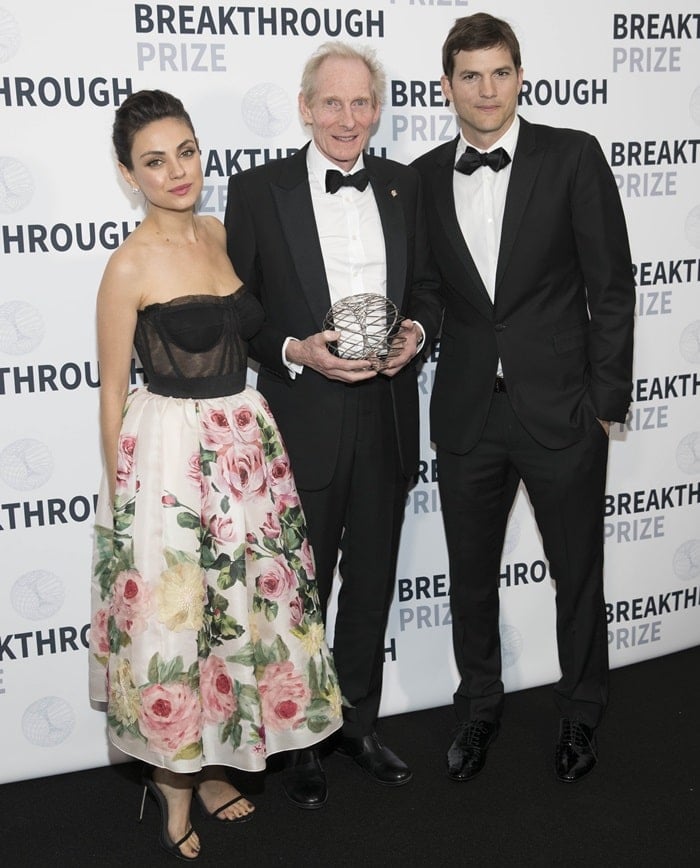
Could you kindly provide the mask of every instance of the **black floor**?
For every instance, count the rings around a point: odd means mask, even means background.
[[[378,866],[509,866],[659,866],[663,868],[700,865],[700,647],[613,671],[610,709],[599,733],[600,763],[588,778],[575,785],[560,785],[553,776],[552,757],[557,724],[550,688],[536,688],[507,695],[501,734],[491,750],[486,768],[476,780],[456,785],[444,775],[444,756],[455,720],[449,706],[380,720],[380,736],[415,769],[413,781],[400,789],[381,788],[346,759],[332,754],[325,763],[330,789],[329,803],[320,811],[301,811],[283,798],[278,770],[255,776],[236,775],[235,780],[258,805],[254,821],[233,827],[192,815],[204,846],[198,865],[226,868],[237,866],[359,866],[363,868]],[[158,816],[154,801],[149,801],[143,823],[136,822],[140,798],[138,765],[128,764],[0,786],[0,866],[27,866],[162,866],[180,864],[158,847]]]

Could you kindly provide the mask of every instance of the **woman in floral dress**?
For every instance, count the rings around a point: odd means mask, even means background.
[[[107,703],[109,738],[120,750],[147,763],[144,797],[150,792],[162,811],[161,845],[180,859],[196,859],[201,843],[189,820],[193,793],[204,816],[231,822],[249,819],[255,808],[229,782],[224,767],[262,771],[268,754],[311,746],[341,726],[341,700],[334,668],[326,645],[305,522],[283,441],[263,396],[246,385],[246,340],[259,328],[263,314],[255,298],[243,288],[226,255],[225,230],[218,219],[194,214],[203,181],[199,149],[190,119],[179,100],[161,91],[142,91],[130,96],[116,112],[113,141],[123,178],[146,199],[146,218],[109,259],[98,294],[97,317],[101,383],[101,424],[105,472],[98,505],[92,590],[93,615],[90,648],[90,698]],[[132,346],[136,347],[149,384],[129,392]]]

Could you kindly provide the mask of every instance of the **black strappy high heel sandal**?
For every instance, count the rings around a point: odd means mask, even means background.
[[[161,817],[160,842],[163,849],[177,858],[186,861],[194,861],[199,857],[199,852],[194,856],[185,856],[179,847],[190,838],[194,831],[192,825],[184,836],[176,842],[171,841],[168,831],[168,825],[169,815],[167,801],[163,793],[153,780],[153,772],[152,767],[148,772],[144,773],[142,781],[144,786],[138,822],[142,822],[147,792],[153,796],[159,808]]]
[[[252,803],[245,795],[241,794],[226,802],[214,811],[210,812],[206,807],[196,787],[193,792],[194,798],[203,817],[208,820],[216,819],[220,822],[231,824],[236,823],[245,823],[252,819],[255,809],[246,814],[232,818],[225,818],[219,817],[219,814],[225,810],[230,806],[242,800],[248,801],[252,806]]]

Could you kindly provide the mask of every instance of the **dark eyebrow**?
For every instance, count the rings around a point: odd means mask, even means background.
[[[492,70],[493,73],[496,73],[506,71],[513,71],[514,67],[510,65],[506,65]],[[479,71],[471,69],[463,69],[458,73],[459,75],[470,74],[482,74]]]
[[[165,154],[165,151],[152,150],[154,151],[147,151],[140,155],[140,159],[149,156],[161,156]],[[187,145],[194,145],[196,144],[194,140],[189,138],[182,142],[177,146],[176,150],[180,150]]]

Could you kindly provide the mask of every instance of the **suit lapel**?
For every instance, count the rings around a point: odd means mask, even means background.
[[[391,166],[385,161],[366,153],[363,160],[368,171],[383,230],[386,256],[387,282],[387,297],[401,309],[404,301],[407,263],[406,258],[406,244],[407,230],[403,207],[400,197],[400,188],[395,182],[392,174],[386,170]]]
[[[272,193],[301,288],[320,329],[331,302],[309,187],[306,159],[307,146],[284,162],[276,183],[272,185]],[[406,240],[407,230],[399,185],[394,182],[393,174],[387,170],[389,163],[365,153],[364,159],[377,205],[384,235],[387,269],[387,295],[400,309],[404,301],[407,265]]]
[[[496,276],[496,292],[505,273],[530,194],[544,157],[544,149],[537,149],[535,129],[521,118],[519,134],[510,176],[506,198]]]
[[[310,193],[306,160],[307,145],[295,155],[281,163],[281,170],[276,184],[272,184],[272,192],[293,263],[302,290],[320,331],[323,325],[323,320],[331,305],[330,296]]]
[[[455,204],[453,180],[455,159],[458,137],[444,147],[435,157],[438,164],[437,171],[433,180],[433,195],[438,213],[442,222],[443,232],[479,293],[480,300],[486,303],[490,312],[493,307],[490,297],[472,257],[459,225]]]

